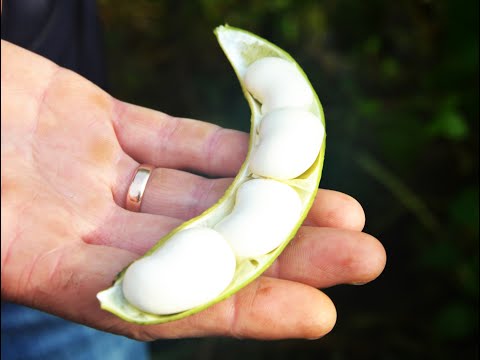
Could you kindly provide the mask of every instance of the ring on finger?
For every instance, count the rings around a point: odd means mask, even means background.
[[[125,208],[130,211],[136,212],[140,211],[142,201],[146,186],[154,168],[152,165],[144,164],[140,164],[137,168],[132,178],[126,197]]]

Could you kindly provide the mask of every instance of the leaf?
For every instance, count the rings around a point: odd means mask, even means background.
[[[433,137],[443,137],[451,140],[458,141],[462,140],[468,135],[469,131],[467,124],[465,120],[461,114],[456,110],[451,108],[447,108],[439,113],[432,123],[430,125],[427,130],[428,134]]]

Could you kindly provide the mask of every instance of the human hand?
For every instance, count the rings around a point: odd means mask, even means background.
[[[202,312],[175,322],[159,325],[142,326],[128,323],[100,309],[96,293],[110,285],[117,273],[152,246],[160,237],[185,220],[197,215],[215,203],[231,182],[246,155],[248,138],[246,134],[198,121],[175,118],[159,112],[120,102],[81,77],[23,49],[2,41],[2,176],[2,253],[1,262],[2,298],[36,308],[103,330],[143,340],[214,335],[268,339],[291,338],[318,338],[332,329],[336,318],[335,308],[329,298],[317,289],[338,284],[369,282],[380,274],[385,264],[385,251],[377,240],[361,231],[364,225],[364,214],[360,205],[349,196],[331,190],[320,190],[306,221],[293,241],[264,275],[232,297]],[[156,166],[146,189],[141,214],[124,210],[126,193],[132,174],[141,162]],[[206,178],[191,172],[216,178]]]

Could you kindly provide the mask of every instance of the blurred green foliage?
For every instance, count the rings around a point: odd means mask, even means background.
[[[386,270],[377,281],[362,287],[341,286],[325,290],[338,305],[338,322],[333,332],[322,340],[265,342],[212,339],[168,341],[154,344],[154,358],[197,359],[304,359],[467,359],[478,358],[478,248],[479,226],[478,159],[478,1],[403,0],[396,2],[374,0],[362,1],[335,0],[316,1],[273,0],[125,1],[101,0],[100,7],[104,23],[112,94],[118,98],[179,116],[195,118],[246,131],[249,127],[249,111],[234,74],[211,32],[215,26],[225,23],[255,32],[290,52],[307,73],[323,104],[327,122],[327,151],[322,186],[351,194],[362,202],[367,216],[366,231],[379,238],[386,247],[389,259]]]

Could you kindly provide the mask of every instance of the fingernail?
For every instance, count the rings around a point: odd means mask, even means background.
[[[367,283],[368,282],[352,282],[354,283],[350,283],[350,285],[354,285],[358,286],[359,285],[363,285]]]

